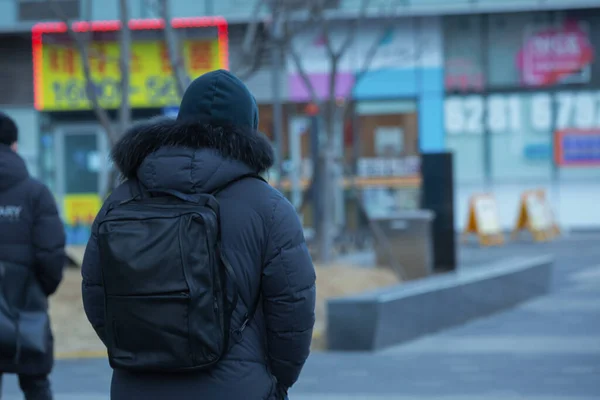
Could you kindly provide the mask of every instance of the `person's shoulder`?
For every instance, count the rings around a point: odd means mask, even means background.
[[[268,216],[267,221],[269,225],[282,219],[287,221],[297,218],[297,213],[295,207],[281,191],[269,183],[261,182],[262,189],[256,193],[261,200],[260,203],[264,206],[263,210]]]
[[[40,179],[30,176],[23,183],[24,189],[30,192],[34,198],[39,198],[46,195],[52,195],[50,188],[43,182]]]
[[[136,179],[127,179],[116,186],[108,195],[104,200],[104,206],[115,203],[118,203],[133,197],[141,192],[140,188],[139,183]]]
[[[256,179],[246,187],[245,196],[247,200],[254,199],[256,203],[269,210],[273,209],[279,202],[283,200],[287,201],[286,197],[275,187],[270,184],[266,179],[264,180]]]
[[[28,199],[27,203],[29,208],[33,210],[37,210],[41,209],[48,210],[55,210],[57,202],[55,196],[48,186],[38,178],[32,177],[31,176],[22,182],[20,190],[23,196]]]
[[[251,179],[245,180],[238,185],[228,194],[219,199],[219,202],[228,207],[239,207],[255,213],[259,215],[267,226],[272,222],[273,216],[281,201],[287,201],[284,195],[267,181],[259,179]]]

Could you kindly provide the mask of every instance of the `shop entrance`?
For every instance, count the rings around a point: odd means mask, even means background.
[[[54,139],[56,167],[55,172],[56,191],[66,228],[68,244],[74,245],[85,244],[89,237],[91,225],[102,203],[100,194],[107,184],[109,167],[108,156],[108,145],[106,137],[102,129],[97,126],[83,125],[63,126],[56,130]]]

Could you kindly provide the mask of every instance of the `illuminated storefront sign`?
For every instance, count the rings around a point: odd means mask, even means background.
[[[81,57],[72,40],[65,34],[66,28],[64,24],[42,23],[34,26],[33,33],[35,106],[37,110],[51,111],[92,109],[86,93],[86,84]],[[133,108],[165,107],[174,105],[178,102],[178,98],[168,53],[164,41],[151,38],[135,38],[131,46],[130,74],[130,103]],[[173,27],[178,28],[201,28],[216,27],[216,38],[185,38],[182,42],[182,60],[188,76],[192,78],[212,70],[228,67],[228,53],[227,22],[222,18],[173,19]],[[101,107],[116,108],[120,105],[120,90],[119,45],[117,35],[95,37],[89,48],[91,75]],[[108,22],[76,23],[72,26],[74,31],[112,32],[120,30],[119,23],[115,21]],[[149,31],[163,29],[162,20],[132,20],[129,27],[134,31]]]

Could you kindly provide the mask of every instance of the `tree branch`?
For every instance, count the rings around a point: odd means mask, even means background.
[[[353,26],[347,36],[345,40],[340,47],[337,53],[337,57],[342,57],[354,42],[357,32],[362,22],[366,17],[367,11],[370,5],[371,0],[361,0],[361,8],[359,14],[355,20]]]
[[[254,4],[251,16],[251,21],[246,29],[242,43],[241,52],[236,63],[232,68],[242,80],[246,80],[256,73],[261,67],[263,63],[264,44],[264,37],[259,37],[259,29],[261,25],[260,13],[267,0],[254,0]]]
[[[165,38],[165,42],[177,91],[179,98],[182,98],[188,83],[188,77],[184,67],[181,44],[171,24],[170,5],[168,0],[158,0],[159,14],[164,21],[165,26],[164,30]]]
[[[329,23],[325,15],[325,4],[326,0],[313,0],[310,9],[309,13],[311,20],[320,25],[321,29],[322,38],[324,42],[325,47],[329,57],[333,61],[339,59],[339,57],[333,45],[331,37],[331,33]]]
[[[304,67],[301,59],[299,55],[294,48],[293,44],[291,42],[288,51],[301,78],[308,91],[312,101],[316,104],[320,104],[320,100],[312,83],[309,76],[306,71]]]
[[[129,19],[128,0],[119,0],[120,18],[121,25],[120,34],[120,45],[119,64],[121,75],[120,89],[121,91],[121,99],[119,111],[119,136],[121,136],[128,127],[131,122],[130,91],[130,83],[131,67],[130,69],[132,36],[129,26]]]
[[[255,0],[253,10],[251,16],[251,22],[248,26],[244,39],[242,43],[242,54],[247,55],[251,54],[252,50],[252,45],[255,40],[257,34],[259,23],[259,18],[260,12],[266,0]]]
[[[250,61],[250,65],[246,67],[248,68],[237,70],[237,68],[235,72],[241,80],[245,80],[249,78],[253,75],[262,67],[263,63],[263,58],[265,45],[265,41],[261,39],[259,47],[254,49],[250,56],[249,54]],[[243,60],[247,60],[249,57],[239,57]]]
[[[369,71],[374,60],[380,48],[380,44],[397,22],[392,14],[384,26],[380,34],[367,50],[361,69],[356,73],[352,90],[353,91],[356,86]],[[419,48],[411,53],[407,52],[403,55],[407,58],[418,59],[423,55],[423,47],[422,43],[417,43],[415,47]],[[413,34],[420,36],[421,32],[414,32],[413,28]]]
[[[283,43],[276,43],[273,45],[282,45],[287,44],[288,52],[293,62],[296,69],[308,91],[312,102],[319,105],[320,101],[316,89],[312,83],[299,54],[296,50],[294,44],[294,36],[290,36],[290,33],[294,35],[302,29],[294,30],[290,30],[289,21],[285,21],[286,14],[283,9],[275,10],[274,11],[284,14],[275,16],[272,18],[284,18],[284,21],[288,22],[285,26],[285,31],[283,39],[282,37]],[[319,1],[321,0],[314,0]]]
[[[54,0],[46,0],[52,8],[53,12],[66,26],[68,36],[72,39],[76,47],[80,54],[85,81],[85,86],[86,94],[91,104],[93,110],[100,123],[105,130],[111,145],[117,142],[118,136],[112,125],[110,117],[106,110],[100,106],[95,84],[92,79],[91,73],[90,60],[88,49],[88,45],[73,29],[71,22],[64,12],[59,4]]]

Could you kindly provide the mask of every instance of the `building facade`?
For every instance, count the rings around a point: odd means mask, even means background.
[[[375,214],[400,203],[410,208],[418,206],[418,165],[410,161],[423,152],[454,151],[459,229],[464,222],[469,195],[488,190],[496,193],[505,227],[513,225],[520,191],[541,186],[549,189],[561,223],[576,227],[600,224],[600,212],[593,213],[593,197],[600,194],[600,169],[594,160],[573,161],[573,154],[557,164],[555,154],[561,150],[563,156],[587,145],[562,139],[566,130],[582,130],[591,138],[600,126],[600,69],[596,55],[599,33],[600,1],[572,0],[567,7],[560,1],[521,1],[481,0],[477,2],[451,2],[435,0],[402,3],[401,16],[391,25],[382,13],[390,1],[372,1],[369,16],[341,60],[336,78],[336,95],[351,103],[352,116],[345,121],[341,141],[346,154],[355,154],[354,172],[368,179],[375,170],[404,178],[363,190],[364,199]],[[61,70],[37,70],[35,76],[53,76],[43,93],[54,93],[55,99],[44,104],[34,95],[34,62],[31,29],[36,21],[54,19],[51,11],[33,0],[0,0],[0,108],[16,119],[22,131],[20,148],[31,172],[48,183],[56,194],[68,226],[70,243],[84,243],[89,233],[89,223],[100,203],[99,195],[108,180],[106,156],[110,146],[92,111],[85,104],[81,83],[73,83],[66,66]],[[273,139],[273,94],[276,87],[284,104],[284,159],[298,161],[304,178],[311,174],[308,106],[311,99],[293,62],[287,59],[280,60],[285,69],[274,81],[269,51],[263,52],[257,70],[245,79],[260,106],[260,129]],[[235,71],[245,61],[240,50],[253,7],[249,1],[180,0],[171,2],[173,17],[222,15],[228,22],[228,60],[216,59],[191,74],[227,65]],[[328,66],[322,39],[314,32],[295,37],[294,46],[301,50],[304,66],[314,89],[322,96],[327,92]],[[174,103],[173,92],[154,80],[155,100],[134,100],[134,120],[168,112]],[[77,0],[60,0],[72,19],[91,15],[94,20],[115,20],[118,16],[117,6],[92,1],[92,11],[81,8],[89,3]],[[354,16],[362,3],[358,0],[331,1],[336,17],[331,40],[338,43],[348,34],[347,18]],[[153,18],[157,16],[153,0],[131,0],[131,18]],[[141,62],[163,73],[158,43],[150,46],[157,55]],[[219,32],[203,30],[196,39],[217,42]],[[375,42],[377,50],[365,69],[366,54]],[[146,85],[150,76],[146,72],[133,79]],[[142,40],[161,41],[157,35]],[[103,88],[109,97],[110,81]],[[109,108],[115,100],[106,99]],[[400,156],[404,163],[392,161]]]
[[[497,196],[504,225],[507,229],[515,223],[519,193],[527,189],[539,187],[546,188],[551,197],[555,210],[563,224],[573,227],[597,226],[600,216],[594,205],[594,198],[600,194],[600,99],[599,26],[600,10],[553,11],[534,13],[449,16],[444,18],[445,60],[445,120],[446,146],[455,153],[456,177],[459,196],[459,221],[466,221],[466,206],[470,194],[477,191],[491,191]]]

